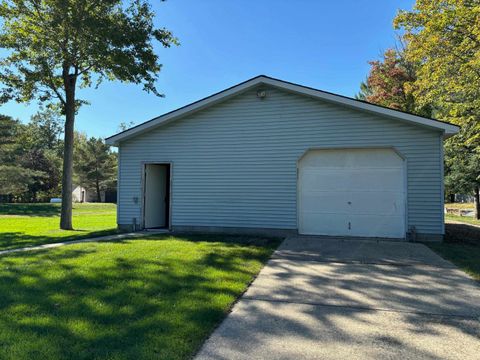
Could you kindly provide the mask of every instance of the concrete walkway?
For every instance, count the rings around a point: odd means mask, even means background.
[[[288,239],[284,242],[228,316],[207,341],[195,359],[354,359],[480,359],[480,285],[465,274],[421,244],[393,242],[360,241],[297,237]]]
[[[97,237],[75,240],[53,243],[46,244],[35,246],[5,250],[0,251],[0,255],[29,251],[49,249],[69,245],[88,242],[98,242],[105,241],[120,240],[128,238],[134,238],[143,237],[155,234],[168,233],[168,230],[149,230],[147,231],[124,233]]]

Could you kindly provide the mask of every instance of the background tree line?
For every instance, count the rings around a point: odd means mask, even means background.
[[[8,116],[0,115],[0,200],[6,202],[48,202],[51,197],[60,197],[64,143],[62,139],[62,122],[59,114],[52,110],[48,109],[39,112],[30,118],[30,122],[25,124]],[[97,201],[100,201],[100,192],[116,187],[116,153],[112,152],[101,138],[88,137],[84,134],[76,132],[75,135],[76,141],[74,149],[74,183],[96,193]]]
[[[11,0],[0,2],[0,47],[4,50],[0,59],[0,103],[11,101],[26,103],[37,100],[43,106],[59,110],[63,117],[63,148],[60,229],[72,230],[72,186],[74,179],[75,118],[80,108],[89,102],[78,97],[78,88],[97,87],[105,80],[114,80],[141,85],[145,91],[162,96],[156,87],[156,81],[162,66],[154,47],[156,43],[166,48],[179,43],[170,31],[154,24],[155,15],[149,0]]]
[[[445,187],[447,199],[451,198],[450,194],[461,193],[474,195],[476,218],[480,219],[480,34],[480,0],[455,0],[441,1],[417,0],[413,11],[400,11],[394,21],[394,27],[400,31],[399,39],[400,46],[386,51],[381,59],[370,62],[371,68],[366,81],[361,84],[357,98],[380,105],[424,116],[441,119],[461,126],[460,133],[445,142]]]

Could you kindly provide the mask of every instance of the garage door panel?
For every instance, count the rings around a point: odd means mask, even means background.
[[[340,216],[337,214],[326,214],[328,213],[321,214],[321,218],[315,213],[303,213],[299,220],[299,225],[302,234],[311,235],[343,235],[342,232],[345,232],[348,226],[348,221],[345,216]]]
[[[351,183],[351,180],[344,176],[338,177],[334,172],[328,173],[322,173],[318,170],[306,169],[300,173],[299,180],[302,184],[301,191],[307,193],[311,191],[315,191],[319,190],[324,191],[329,191],[346,190],[350,188],[349,184]]]
[[[353,170],[339,168],[317,169],[308,168],[303,170],[301,174],[302,190],[327,190],[331,191],[340,190],[370,190],[374,189],[383,190],[397,190],[403,186],[403,168],[392,168],[384,169],[380,168],[352,169]]]
[[[306,154],[299,163],[298,193],[299,209],[299,232],[305,234],[312,234],[387,237],[403,238],[405,234],[405,186],[404,161],[392,149],[343,149],[341,150],[313,150]]]
[[[402,216],[404,207],[403,205],[404,199],[403,193],[393,192],[341,192],[327,191],[313,192],[305,193],[300,194],[300,201],[303,205],[301,210],[304,212],[356,214],[377,214],[382,213],[390,215],[398,214]]]
[[[313,213],[307,213],[302,219],[300,224],[303,230],[302,234],[311,235],[346,236],[373,237],[402,238],[404,235],[401,229],[397,226],[398,222],[404,221],[403,216],[357,215],[321,214],[321,220]]]
[[[393,216],[371,215],[354,215],[349,218],[351,225],[348,235],[355,236],[376,237],[399,238],[403,238],[405,235],[403,231],[403,226],[398,226],[399,224],[403,224],[405,220],[403,216]]]
[[[359,167],[359,168],[372,166],[374,164],[381,166],[403,166],[403,161],[394,150],[390,149],[330,149],[328,150],[313,150],[306,154],[302,160],[305,166],[309,166],[317,168],[320,167],[324,168],[329,167],[339,167],[352,168]],[[322,151],[322,156],[308,156],[313,153]]]

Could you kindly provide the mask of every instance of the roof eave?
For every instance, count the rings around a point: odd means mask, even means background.
[[[280,88],[305,95],[309,95],[315,98],[329,102],[342,105],[359,110],[362,110],[371,113],[405,121],[417,125],[422,125],[429,128],[437,129],[444,132],[450,136],[455,135],[461,129],[455,125],[441,121],[420,116],[380,106],[366,102],[327,92],[275,79],[269,78],[264,83]]]
[[[239,84],[185,106],[155,118],[130,129],[107,138],[105,140],[108,145],[118,146],[119,142],[138,135],[152,127],[162,125],[196,112],[226,100],[231,97],[238,95],[247,90],[262,83],[263,76],[259,76]]]
[[[443,131],[446,138],[454,135],[459,132],[459,127],[455,125],[383,107],[327,92],[272,78],[261,75],[219,92],[193,103],[143,123],[125,131],[112,136],[106,139],[106,143],[113,146],[118,146],[120,142],[138,135],[149,130],[150,128],[166,124],[179,118],[193,113],[237,95],[253,87],[263,84],[330,102],[343,105],[348,107],[400,120],[414,124]]]

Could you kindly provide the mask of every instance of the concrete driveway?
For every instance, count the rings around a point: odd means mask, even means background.
[[[298,237],[286,239],[228,316],[207,341],[195,359],[463,359],[480,359],[480,286],[465,274],[421,244]]]

